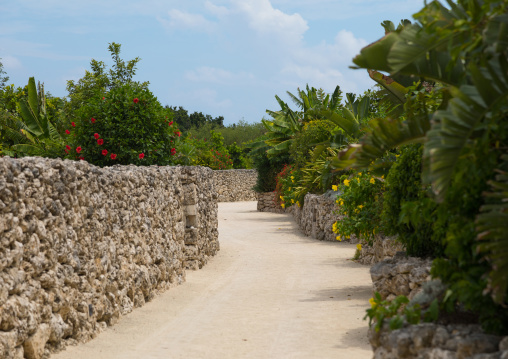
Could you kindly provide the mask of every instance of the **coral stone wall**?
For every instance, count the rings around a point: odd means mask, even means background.
[[[430,323],[424,323],[416,325],[406,325],[400,329],[390,331],[386,322],[382,329],[376,332],[372,327],[369,331],[369,340],[374,351],[374,359],[410,358],[417,359],[504,359],[508,359],[508,337],[503,337],[485,334],[478,325],[465,325],[453,324],[445,325]]]
[[[253,201],[255,201],[257,197],[253,188],[256,184],[258,174],[256,169],[236,169],[234,170],[218,170],[214,172],[215,189],[217,193],[219,202]]]
[[[300,228],[304,234],[313,238],[320,240],[335,241],[337,236],[332,229],[335,222],[342,217],[336,213],[338,209],[335,202],[336,196],[336,192],[331,191],[323,195],[307,194],[304,200],[304,205],[300,207],[294,205],[289,208]]]
[[[261,212],[284,213],[285,213],[285,210],[277,204],[275,199],[276,193],[277,192],[266,192],[264,193],[257,193],[257,211]]]
[[[214,191],[213,170],[201,167],[154,167],[116,166],[109,168],[99,168],[84,162],[66,161],[37,158],[12,159],[5,157],[0,160],[0,358],[39,358],[70,342],[89,340],[108,325],[112,325],[121,316],[150,300],[158,293],[185,280],[185,268],[199,268],[219,250],[217,226],[217,196]]]

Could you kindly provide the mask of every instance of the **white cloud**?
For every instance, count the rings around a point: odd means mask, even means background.
[[[185,76],[188,80],[196,82],[208,82],[220,84],[235,84],[239,82],[245,83],[246,81],[250,81],[254,79],[254,75],[246,72],[242,72],[234,73],[223,69],[205,66],[186,72]]]
[[[23,68],[23,66],[21,62],[18,58],[11,56],[6,55],[8,56],[1,56],[0,60],[2,63],[6,72],[11,71],[18,70]]]
[[[177,9],[173,9],[169,11],[168,10],[169,20],[158,18],[159,21],[164,24],[167,28],[174,29],[194,29],[207,32],[214,30],[216,24],[206,19],[202,14],[196,14],[178,10]]]
[[[250,27],[257,32],[266,35],[277,35],[298,40],[302,39],[304,34],[308,29],[307,22],[298,14],[287,14],[273,7],[269,0],[233,0],[234,7],[247,18]]]
[[[227,7],[222,6],[218,6],[207,0],[205,3],[205,8],[208,12],[217,17],[223,17],[229,15],[230,11]]]

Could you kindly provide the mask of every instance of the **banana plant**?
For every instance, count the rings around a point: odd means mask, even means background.
[[[55,127],[49,120],[46,111],[46,102],[44,90],[44,86],[40,84],[36,87],[34,78],[30,76],[27,89],[28,91],[28,99],[19,101],[17,104],[20,117],[12,117],[8,120],[2,123],[2,127],[5,137],[15,143],[9,148],[4,150],[4,154],[13,156],[18,155],[27,156],[41,156],[56,157],[62,154],[63,150],[63,139]]]

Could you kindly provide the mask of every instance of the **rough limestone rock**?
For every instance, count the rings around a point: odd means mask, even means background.
[[[262,212],[281,213],[285,213],[285,210],[278,205],[276,201],[276,192],[267,192],[263,193],[257,193],[257,211]]]
[[[217,200],[212,169],[200,167],[157,167],[115,166],[108,168],[100,168],[81,161],[35,158],[12,159],[4,156],[0,161],[0,358],[41,358],[49,350],[56,350],[68,343],[75,343],[89,340],[108,325],[112,325],[122,316],[149,301],[160,292],[184,281],[186,268],[198,269],[219,251],[217,224]]]
[[[323,195],[307,194],[305,197],[303,206],[299,207],[294,205],[289,208],[295,220],[304,234],[311,237],[319,240],[332,241],[336,241],[337,234],[334,233],[332,229],[334,223],[342,218],[342,215],[337,214],[338,208],[335,201],[339,192],[329,191]]]
[[[219,170],[213,171],[215,186],[215,190],[218,196],[218,202],[254,201],[257,199],[256,192],[252,189],[256,184],[258,174],[256,169],[237,169],[233,170]]]
[[[391,300],[400,295],[404,295],[411,299],[415,297],[418,293],[422,291],[422,287],[430,278],[430,270],[432,261],[413,257],[397,257],[386,259],[373,265],[370,270],[374,293],[378,291],[383,299]]]
[[[384,359],[393,358],[436,359],[490,359],[508,357],[504,344],[508,341],[508,337],[503,338],[494,335],[484,334],[478,325],[442,325],[430,323],[426,323],[415,325],[406,325],[401,329],[390,331],[388,326],[385,322],[380,331],[376,332],[373,325],[369,331],[369,339],[374,351],[374,358]]]
[[[387,259],[394,257],[398,252],[404,252],[404,248],[402,244],[397,239],[397,237],[388,237],[381,234],[376,234],[373,240],[372,246],[367,245],[364,241],[362,244],[362,247],[359,259],[356,261],[362,264],[371,265]]]

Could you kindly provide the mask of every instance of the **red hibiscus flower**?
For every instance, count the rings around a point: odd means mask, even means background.
[[[102,100],[105,100],[105,97],[103,97]]]
[[[96,119],[92,117],[91,120],[92,123],[95,123],[96,121]]]
[[[82,151],[82,150],[81,146],[79,146],[76,148],[76,152],[79,153]]]
[[[173,123],[173,121],[170,121],[168,124],[168,126],[171,126]]]
[[[179,137],[181,136],[181,132],[177,131],[173,132]]]
[[[65,130],[65,132],[68,136],[70,133],[70,131],[69,130]]]
[[[139,101],[139,99],[138,98],[135,98],[134,97],[133,102],[137,104]]]
[[[71,122],[71,126],[73,127],[77,126],[75,124],[75,122]]]
[[[140,159],[143,159],[145,155],[143,154],[145,153],[140,153],[139,156]]]
[[[116,154],[111,154],[110,158],[113,160],[115,160],[117,156]]]
[[[67,149],[64,150],[66,151],[64,152],[69,153],[69,150]]]
[[[176,150],[177,149],[173,148],[171,150],[171,155],[175,155],[176,154]]]
[[[99,139],[100,135],[97,133],[95,133],[94,136],[95,139]]]
[[[80,160],[84,160],[84,157],[82,156],[79,157]]]
[[[66,145],[66,149],[69,150],[71,149],[70,145]]]
[[[97,142],[98,145],[102,145],[104,142],[104,140],[102,139],[98,139]]]
[[[103,151],[102,149],[102,155],[105,156],[109,153],[108,152],[105,148]]]

